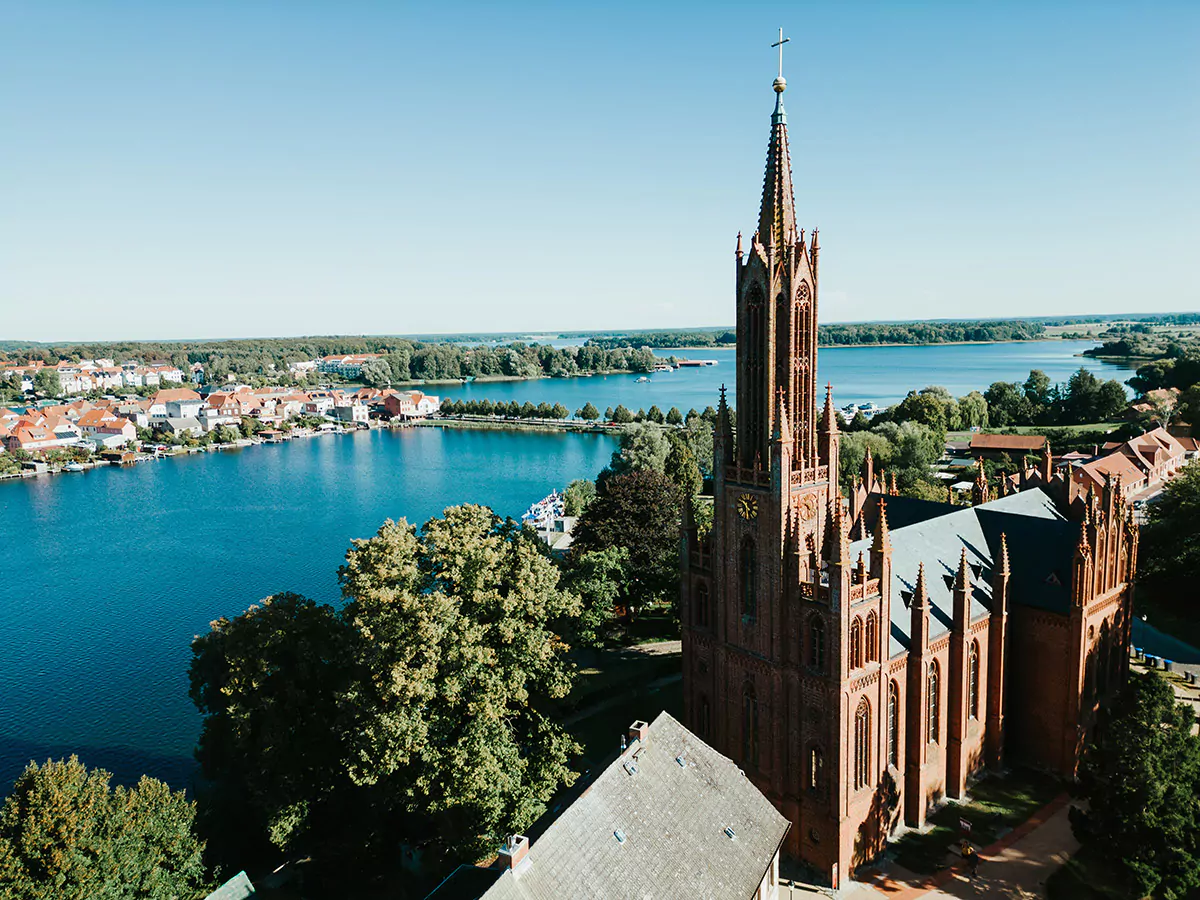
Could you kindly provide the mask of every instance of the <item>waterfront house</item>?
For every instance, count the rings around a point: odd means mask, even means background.
[[[206,429],[197,418],[169,418],[157,420],[155,424],[155,428],[174,435],[186,434],[194,436],[201,436]]]
[[[368,423],[369,413],[368,406],[364,403],[354,400],[347,399],[346,401],[336,403],[331,411],[332,416],[343,424],[364,424]]]
[[[68,443],[74,443],[78,438],[71,441],[65,441],[56,436],[54,432],[42,424],[22,419],[11,430],[6,439],[6,447],[10,452],[18,450],[31,451],[44,450],[62,446]]]
[[[440,407],[440,397],[425,395],[422,391],[412,390],[410,391],[397,391],[388,395],[384,403],[384,407],[391,416],[405,419],[422,418],[438,411]]]

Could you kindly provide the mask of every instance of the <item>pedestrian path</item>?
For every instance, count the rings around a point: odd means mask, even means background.
[[[882,897],[891,900],[939,900],[943,898],[1008,898],[1014,900],[1045,897],[1044,882],[1079,849],[1079,845],[1072,834],[1068,818],[1069,798],[1064,794],[1052,801],[1003,838],[980,851],[981,862],[976,877],[969,878],[965,864],[958,865],[932,876],[920,876],[891,863],[865,881],[849,883],[837,893],[798,885],[781,887],[780,900],[835,897],[839,900],[877,900]]]

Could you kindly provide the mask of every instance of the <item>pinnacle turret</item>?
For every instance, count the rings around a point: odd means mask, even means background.
[[[795,243],[797,232],[795,217],[787,122],[783,101],[783,92],[787,84],[781,78],[776,81],[776,105],[771,118],[772,128],[768,149],[758,231],[758,237],[770,252],[781,253]]]

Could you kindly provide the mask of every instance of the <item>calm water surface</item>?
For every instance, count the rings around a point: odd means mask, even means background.
[[[0,794],[28,760],[77,752],[88,764],[105,766],[127,781],[145,772],[184,786],[194,769],[190,756],[200,721],[186,694],[190,639],[218,616],[237,614],[267,594],[291,589],[329,602],[337,599],[336,570],[351,539],[371,535],[388,516],[421,523],[450,504],[473,500],[515,517],[555,486],[599,472],[615,447],[611,437],[413,429],[320,438],[68,475],[0,483],[0,566],[7,588],[0,596]],[[1032,342],[993,345],[822,349],[819,378],[833,380],[838,402],[895,402],[909,389],[940,383],[960,395],[999,380],[1023,380],[1032,367],[1061,382],[1082,364],[1105,377],[1127,378],[1119,367],[1074,356],[1092,342]],[[720,360],[718,366],[657,375],[643,385],[632,375],[463,385],[439,392],[449,396],[560,402],[574,410],[589,401],[604,406],[701,408],[715,403],[719,384],[734,385],[733,350],[709,350],[687,355]]]
[[[387,517],[423,522],[449,505],[469,501],[487,504],[503,515],[519,516],[535,500],[576,477],[593,477],[607,462],[616,443],[608,436],[459,431],[421,428],[330,436],[80,473],[0,483],[0,565],[7,587],[0,600],[0,796],[27,761],[76,752],[89,764],[105,766],[127,781],[144,772],[185,786],[193,770],[191,755],[200,720],[186,693],[190,640],[218,616],[234,616],[265,595],[290,589],[329,602],[339,598],[336,571],[352,538],[370,536]]]
[[[1031,369],[1043,369],[1054,383],[1064,382],[1082,366],[1105,378],[1123,381],[1133,374],[1133,368],[1079,356],[1082,351],[1098,345],[1093,341],[1036,341],[967,345],[821,348],[818,354],[818,384],[832,382],[837,404],[874,402],[883,407],[899,401],[910,390],[936,384],[948,388],[956,397],[987,388],[994,381],[1024,381]],[[652,375],[650,383],[637,383],[637,376],[629,374],[507,382],[488,382],[430,388],[441,396],[524,402],[561,402],[573,412],[590,401],[601,411],[622,404],[634,411],[657,404],[664,412],[674,405],[684,411],[716,404],[718,389],[723,382],[732,394],[735,384],[735,350],[731,349],[657,350],[655,355],[717,360],[719,365]]]

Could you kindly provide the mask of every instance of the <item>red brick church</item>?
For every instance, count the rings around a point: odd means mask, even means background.
[[[816,393],[819,240],[796,227],[782,76],[777,82],[758,230],[736,249],[737,367],[736,430],[722,389],[715,445],[713,525],[702,539],[690,515],[685,517],[682,592],[685,718],[690,728],[737,764],[791,822],[785,852],[825,872],[834,884],[877,855],[896,828],[922,826],[930,810],[947,798],[959,798],[982,772],[1015,760],[1071,776],[1098,706],[1125,676],[1137,534],[1117,480],[1083,495],[1047,463],[1021,479],[1021,490],[992,500],[983,481],[970,507],[893,496],[884,477],[869,470],[848,502],[837,488],[839,433],[830,388],[819,411]]]

